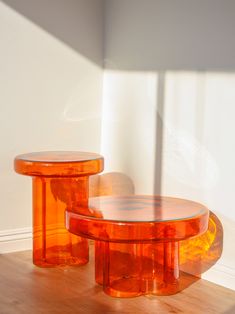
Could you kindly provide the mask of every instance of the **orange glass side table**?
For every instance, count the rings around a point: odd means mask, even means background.
[[[68,230],[76,235],[96,240],[95,245],[95,272],[96,282],[103,285],[103,289],[108,295],[116,297],[131,297],[145,294],[166,295],[175,294],[180,290],[179,283],[180,276],[179,265],[179,249],[180,241],[202,234],[207,230],[209,213],[208,209],[202,205],[188,200],[167,197],[153,196],[142,196],[135,195],[131,196],[99,197],[89,199],[88,213],[79,213],[79,208],[72,211],[66,210],[66,226]]]
[[[81,265],[87,263],[89,258],[88,243],[86,239],[72,235],[65,229],[65,209],[68,207],[78,208],[86,210],[88,203],[88,180],[89,176],[103,171],[103,157],[95,153],[56,151],[54,152],[39,152],[20,155],[15,158],[14,165],[16,172],[25,175],[31,176],[33,180],[33,263],[38,266],[45,267],[67,265]]]

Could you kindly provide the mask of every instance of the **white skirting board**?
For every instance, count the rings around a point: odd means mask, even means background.
[[[235,290],[235,266],[233,267],[228,266],[221,264],[218,260],[218,263],[217,263],[213,266],[206,272],[202,274],[202,278],[214,283],[225,287],[230,289]]]
[[[13,252],[27,250],[32,249],[32,229],[30,228],[18,228],[20,229],[15,229],[0,231],[0,254]]]
[[[26,250],[32,249],[32,228],[21,228],[19,229],[14,229],[10,230],[0,231],[0,254]],[[229,267],[218,262],[209,270],[203,274],[202,273],[202,278],[222,286],[235,290],[235,267]]]

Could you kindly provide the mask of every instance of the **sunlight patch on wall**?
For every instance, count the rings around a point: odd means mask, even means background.
[[[104,77],[103,98],[102,123],[102,135],[101,152],[105,157],[106,171],[114,170],[123,172],[131,177],[134,182],[136,191],[140,193],[152,193],[154,185],[154,174],[153,172],[155,160],[155,139],[156,119],[157,105],[156,107],[157,91],[157,75],[153,73],[105,71]]]

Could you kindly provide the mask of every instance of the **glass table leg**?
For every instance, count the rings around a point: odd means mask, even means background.
[[[95,246],[95,264],[96,282],[103,285],[104,292],[113,297],[130,297],[147,294],[164,295],[169,295],[178,292],[179,288],[179,246],[178,242],[171,242],[161,243],[157,242],[147,243],[116,243],[96,241]]]
[[[70,189],[72,184],[76,184],[80,186],[80,191],[78,190],[83,196],[87,194],[86,189],[87,184],[82,181],[75,178],[67,180],[63,178],[58,178],[34,177],[33,180],[33,263],[38,266],[45,267],[67,265],[82,265],[88,262],[89,257],[88,244],[87,239],[73,235],[66,230],[65,225],[65,210],[69,202],[72,202]],[[81,196],[83,204],[85,199]],[[84,187],[84,193],[81,191]],[[66,193],[68,189],[70,193]]]

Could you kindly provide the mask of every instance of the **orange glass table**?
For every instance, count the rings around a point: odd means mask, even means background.
[[[43,152],[31,153],[17,156],[14,162],[15,172],[33,177],[33,261],[35,265],[45,267],[65,265],[79,265],[87,263],[89,258],[88,243],[86,239],[72,235],[65,229],[65,208],[87,208],[88,204],[88,180],[89,176],[103,171],[103,157],[95,153],[56,151],[55,152]]]
[[[186,239],[200,235],[207,230],[209,213],[208,209],[202,205],[188,200],[167,197],[153,196],[142,196],[135,195],[131,196],[100,197],[90,198],[87,213],[78,208],[72,210],[66,210],[66,227],[73,234],[95,240],[95,272],[96,282],[103,285],[104,292],[115,297],[131,297],[146,294],[166,295],[178,293],[180,276],[179,265],[179,249],[180,241]]]

